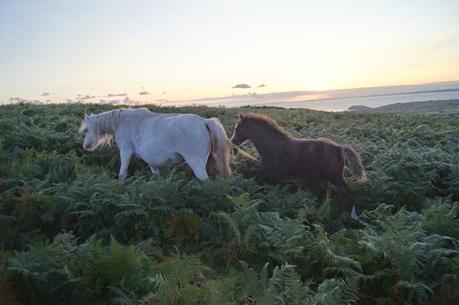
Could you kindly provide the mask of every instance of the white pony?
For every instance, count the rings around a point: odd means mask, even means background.
[[[215,118],[208,119],[192,114],[162,114],[152,112],[145,108],[137,109],[121,109],[105,112],[95,115],[86,115],[79,130],[86,133],[83,148],[88,151],[93,151],[101,146],[110,143],[113,136],[119,149],[121,164],[119,172],[119,180],[124,180],[132,155],[140,157],[149,165],[153,175],[158,173],[157,167],[168,163],[177,164],[185,161],[198,179],[202,181],[209,178],[206,169],[210,154],[218,176],[227,176],[231,174],[229,162],[231,152],[229,140],[221,123]]]

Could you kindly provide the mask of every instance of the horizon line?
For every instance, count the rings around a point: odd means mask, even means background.
[[[411,84],[389,85],[374,86],[341,88],[324,90],[301,90],[279,91],[274,91],[266,93],[260,93],[259,96],[262,96],[296,94],[301,94],[305,95],[310,94],[322,94],[343,92],[355,90],[365,90],[382,89],[397,88],[401,89],[409,87],[413,87],[435,85],[451,85],[455,84],[459,85],[459,80],[449,80],[447,81],[443,81]],[[246,98],[251,97],[250,93],[258,94],[249,90],[253,88],[247,88],[247,93],[213,97],[204,97],[187,99],[159,101],[151,100],[139,101],[141,100],[132,100],[130,101],[148,104],[159,104],[163,105],[180,104],[191,102],[197,102],[214,101],[238,98]],[[293,103],[309,101],[322,101],[346,98],[351,97],[355,98],[379,96],[396,95],[437,92],[452,91],[459,91],[459,87],[458,88],[424,90],[403,92],[382,93],[376,94],[364,94],[341,97],[333,97],[305,100],[301,100],[281,102],[282,103]],[[37,98],[31,99],[29,101],[36,101],[44,103],[65,103],[69,100],[74,101],[81,101],[85,100],[90,101],[91,99],[74,99],[68,97],[61,101],[53,101],[49,99],[46,101],[41,101]],[[8,97],[8,101],[2,102],[0,104],[8,104],[12,100],[28,100],[30,99],[22,98],[19,95]],[[97,103],[106,98],[113,97],[108,95],[93,96],[99,100],[90,103]],[[129,93],[122,96],[129,98]]]

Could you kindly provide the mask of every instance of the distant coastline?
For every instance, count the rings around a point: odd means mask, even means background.
[[[403,92],[395,93],[379,94],[361,95],[357,95],[353,96],[353,98],[357,98],[378,97],[390,96],[405,95],[418,94],[433,93],[454,92],[459,92],[459,88],[452,88],[450,89],[426,90],[417,91]],[[335,97],[331,98],[326,98],[314,100],[315,101],[337,100],[341,99],[350,98],[348,97]],[[300,102],[305,102],[303,101],[297,101]]]
[[[441,100],[431,101],[415,102],[397,103],[376,107],[371,107],[363,105],[355,105],[348,108],[348,111],[354,112],[365,113],[459,113],[459,99],[454,99],[452,100]]]

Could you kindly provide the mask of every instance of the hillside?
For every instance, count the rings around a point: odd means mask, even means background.
[[[355,193],[360,215],[356,221],[346,212],[341,215],[333,189],[322,203],[299,183],[268,184],[251,173],[257,164],[238,155],[233,160],[234,177],[199,183],[186,167],[161,169],[159,176],[152,176],[142,161],[132,163],[126,182],[117,182],[119,159],[115,145],[96,152],[84,152],[78,128],[84,113],[97,113],[116,108],[110,105],[77,104],[45,106],[26,104],[0,106],[0,291],[0,304],[322,304],[453,304],[459,297],[459,221],[459,114],[427,115],[370,114],[349,112],[331,113],[300,109],[259,108],[163,107],[148,106],[152,111],[194,113],[207,117],[219,117],[230,136],[239,112],[255,111],[270,115],[294,135],[305,137],[327,137],[343,144],[351,144],[360,152],[371,179],[366,184],[347,177],[347,182]]]
[[[364,113],[459,113],[459,100],[440,100],[438,101],[412,102],[406,103],[399,103],[391,104],[373,108],[371,107],[359,105],[349,107],[349,111]]]

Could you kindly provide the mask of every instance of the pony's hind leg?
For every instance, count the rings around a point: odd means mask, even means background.
[[[350,189],[345,182],[342,176],[336,176],[338,177],[333,177],[330,181],[337,189],[339,192],[346,193],[351,193],[351,191]]]
[[[121,181],[125,179],[127,172],[127,170],[129,166],[130,160],[132,156],[132,151],[127,149],[124,149],[120,148],[120,159],[121,163],[119,173],[119,180]]]
[[[337,199],[339,207],[338,208],[342,211],[351,211],[354,204],[356,198],[354,193],[348,186],[345,182],[342,176],[341,175],[328,180],[336,187],[337,191]]]
[[[311,192],[315,195],[316,195],[319,201],[319,202],[323,202],[326,196],[327,192],[327,181],[325,180],[314,180],[316,181],[311,181],[308,183],[308,187]]]
[[[206,165],[204,164],[202,164],[198,166],[190,166],[193,172],[197,178],[198,179],[201,181],[204,181],[209,179],[209,177],[206,170]]]
[[[205,159],[198,159],[194,158],[188,159],[185,156],[185,160],[188,165],[192,170],[197,179],[201,180],[199,181],[204,181],[209,179],[206,168],[207,163]]]

